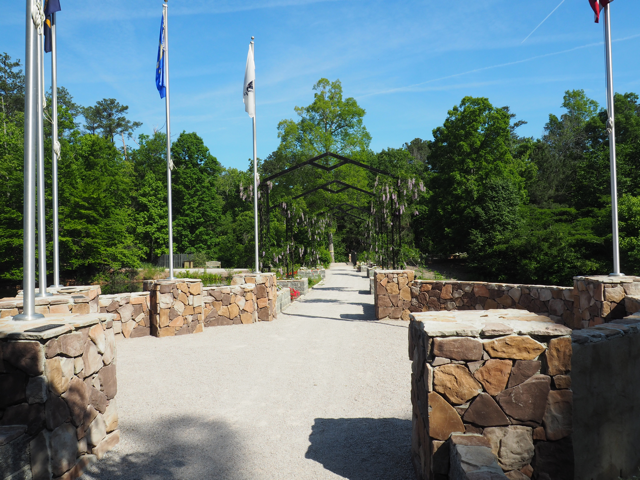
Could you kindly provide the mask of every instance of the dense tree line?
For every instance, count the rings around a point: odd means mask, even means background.
[[[328,242],[333,241],[337,261],[345,260],[350,250],[378,262],[387,247],[385,233],[396,227],[402,239],[401,263],[423,264],[430,258],[462,257],[479,280],[568,284],[574,274],[608,273],[611,268],[611,215],[609,181],[609,147],[605,111],[581,90],[567,91],[562,101],[563,115],[550,115],[541,139],[521,137],[517,128],[523,124],[507,107],[494,107],[487,98],[466,97],[449,111],[442,125],[432,131],[433,140],[413,139],[400,147],[374,152],[369,148],[371,137],[364,124],[365,112],[353,98],[344,98],[340,82],[321,79],[314,87],[314,100],[308,107],[296,107],[297,120],[284,120],[278,125],[279,148],[257,165],[262,179],[328,151],[345,156],[391,176],[348,165],[332,169],[338,161],[327,157],[318,162],[323,168],[303,167],[260,186],[260,200],[271,204],[269,231],[260,252],[262,264],[278,268],[291,258],[296,265],[329,261]],[[88,279],[105,271],[137,267],[168,252],[166,138],[163,132],[135,135],[140,123],[127,118],[128,108],[114,99],[104,99],[89,107],[76,105],[70,93],[62,87],[58,91],[61,155],[59,166],[60,212],[60,252],[63,277]],[[222,167],[196,132],[183,132],[172,141],[173,178],[174,252],[200,253],[231,268],[253,265],[253,168],[250,162],[246,171]],[[19,63],[2,53],[0,63],[0,280],[22,278],[22,192],[24,83]],[[640,104],[637,94],[615,95],[622,266],[626,274],[640,273]],[[50,123],[46,122],[46,152],[50,151]],[[334,208],[349,204],[350,215]],[[47,211],[50,216],[50,188],[47,184]],[[50,183],[50,159],[46,160],[46,177]],[[328,189],[313,189],[336,180]]]

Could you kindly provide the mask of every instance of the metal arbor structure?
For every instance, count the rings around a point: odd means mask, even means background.
[[[290,198],[284,203],[271,204],[270,193],[272,182],[281,177],[304,167],[309,166],[328,172],[332,171],[345,165],[352,165],[378,175],[383,175],[399,182],[399,177],[390,173],[330,152],[326,152],[265,178],[261,179],[260,226],[261,224],[260,241],[263,251],[272,247],[270,240],[271,228],[270,222],[271,212],[275,209],[280,210],[285,220],[285,237],[293,244],[294,225],[288,210],[288,204],[293,201],[302,198],[319,191],[323,191],[333,194],[338,194],[351,189],[371,197],[370,209],[348,203],[333,205],[315,212],[316,217],[323,215],[332,216],[335,220],[337,214],[351,217],[362,222],[367,222],[377,235],[384,236],[382,263],[386,266],[398,267],[401,247],[401,224],[400,219],[401,213],[399,209],[393,211],[391,225],[387,225],[383,213],[384,209],[380,205],[380,200],[373,191],[368,191],[340,180],[331,180]],[[287,275],[293,274],[294,252],[291,247],[284,258]],[[326,158],[332,158],[339,161],[332,165],[323,165],[317,162]],[[315,247],[315,238],[311,238],[312,242]],[[369,248],[373,247],[370,242]]]

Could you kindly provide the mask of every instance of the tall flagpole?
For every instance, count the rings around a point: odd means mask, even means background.
[[[255,110],[252,118],[253,132],[253,155],[254,177],[254,211],[255,243],[255,272],[260,274],[259,253],[259,245],[258,241],[259,237],[258,212],[258,184],[257,161],[257,151],[256,128],[256,123]],[[254,58],[255,60],[254,37],[252,36],[251,46],[254,53]],[[255,87],[254,88],[254,98],[255,99]],[[255,108],[255,101],[254,101],[254,110]]]
[[[611,190],[612,223],[613,241],[613,272],[610,276],[623,276],[624,274],[620,272],[619,245],[618,218],[617,184],[616,165],[615,123],[614,104],[614,97],[612,63],[610,16],[610,4],[604,5],[604,29],[606,56],[607,109],[607,130],[609,134],[610,158]]]
[[[169,50],[168,17],[168,0],[164,0],[163,6],[164,24],[164,45],[165,79],[166,93],[165,97],[166,111],[167,161],[168,204],[168,223],[169,245],[169,279],[174,279],[172,224],[172,189],[171,185],[172,179],[171,169],[172,165],[171,154],[170,115],[170,99],[169,76]]]
[[[24,198],[23,231],[23,313],[13,316],[13,320],[18,321],[35,320],[44,316],[35,312],[35,147],[35,97],[37,93],[36,70],[35,66],[36,30],[32,17],[34,5],[32,0],[26,0],[26,30],[25,53],[25,103],[24,126]]]
[[[59,253],[59,228],[58,207],[59,203],[58,194],[58,160],[60,153],[60,146],[58,140],[57,90],[57,54],[56,31],[56,13],[51,13],[51,50],[52,68],[51,72],[52,78],[52,196],[53,218],[53,287],[56,288],[60,287]]]
[[[43,28],[38,30],[37,43],[37,74],[36,129],[37,157],[37,193],[38,245],[39,273],[38,280],[39,290],[38,297],[42,297],[47,296],[46,248],[45,205],[45,186],[44,163],[44,131],[43,126],[44,102],[44,23]]]

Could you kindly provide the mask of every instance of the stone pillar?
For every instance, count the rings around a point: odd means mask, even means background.
[[[372,274],[375,281],[374,303],[376,315],[376,319],[400,319],[408,321],[409,317],[412,297],[411,296],[411,289],[409,285],[414,279],[414,272],[411,270],[377,270]]]
[[[602,275],[600,276],[580,276],[574,277],[574,319],[573,328],[586,328],[605,323],[615,319],[620,319],[636,311],[627,311],[625,304],[625,299],[628,295],[632,297],[640,295],[640,277],[629,276],[613,277]]]
[[[331,261],[331,263],[335,263],[334,248],[333,239],[333,235],[330,231],[329,234],[329,249]]]
[[[572,427],[573,396],[570,377],[572,352],[571,329],[554,323],[548,317],[514,309],[497,311],[429,312],[412,314],[409,335],[409,355],[412,360],[412,383],[413,425],[412,458],[418,479],[448,478],[451,455],[447,441],[453,433],[482,435],[487,441],[501,468],[508,478],[523,478],[520,474],[535,478],[551,478],[559,480],[573,480],[574,460],[571,437]]]
[[[115,339],[113,329],[113,314],[67,315],[49,315],[46,319],[35,322],[12,322],[6,319],[0,320],[0,472],[3,478],[63,479],[72,480],[80,477],[85,467],[103,456],[119,442],[118,417],[116,402],[117,385]]]
[[[263,273],[259,274],[251,273],[244,273],[233,276],[232,285],[255,284],[255,293],[258,312],[258,321],[273,321],[277,316],[276,306],[277,296],[277,283],[275,273]]]
[[[200,279],[176,279],[174,280],[157,280],[150,287],[150,312],[151,334],[157,337],[161,337],[204,332],[204,325],[202,283]]]

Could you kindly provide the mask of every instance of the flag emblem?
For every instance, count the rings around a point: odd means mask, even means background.
[[[45,43],[44,48],[46,53],[50,53],[52,50],[52,29],[51,31],[52,23],[52,15],[57,12],[62,10],[61,9],[59,0],[46,0],[44,8],[44,11],[46,19],[44,23],[44,27]]]
[[[164,72],[165,68],[164,53],[164,12],[161,21],[161,25],[157,58],[156,71],[156,86],[161,98],[165,98],[166,94],[165,76]]]
[[[243,91],[243,101],[245,105],[245,110],[249,115],[250,117],[255,118],[255,66],[254,59],[253,42],[250,42],[245,72]]]
[[[590,5],[594,12],[595,16],[595,23],[599,23],[601,8],[603,8],[607,5],[614,0],[589,0]]]

